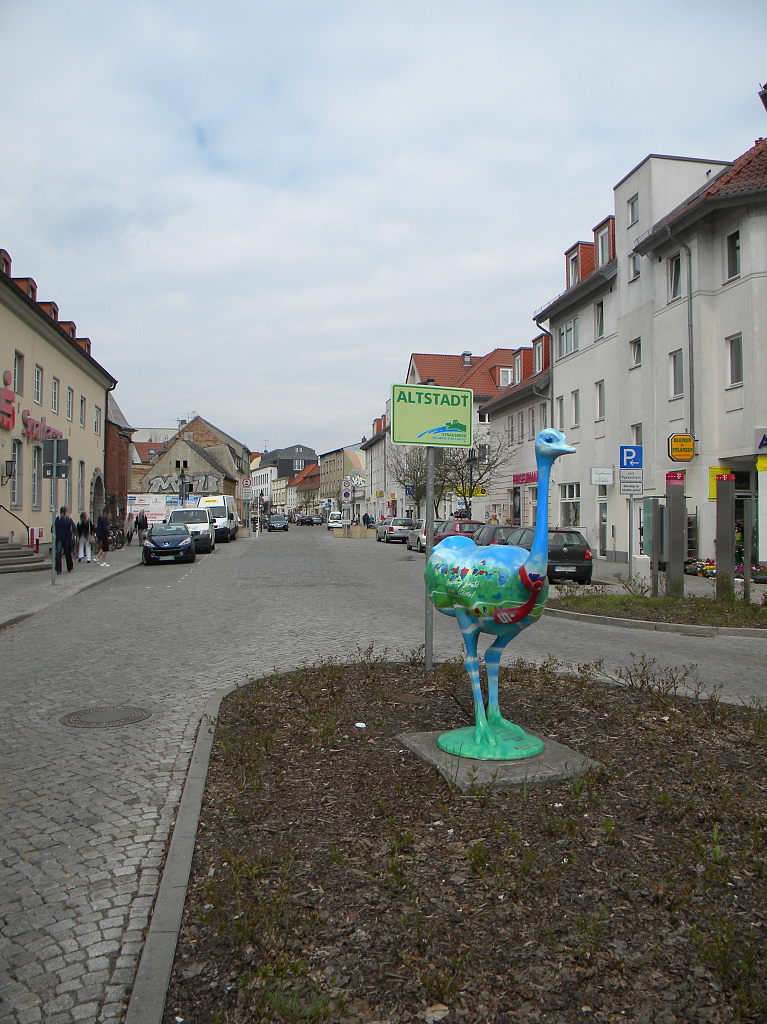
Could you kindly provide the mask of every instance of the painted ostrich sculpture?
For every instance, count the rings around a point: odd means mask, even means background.
[[[498,701],[498,673],[503,650],[510,641],[541,617],[548,594],[548,499],[551,466],[557,457],[574,452],[560,431],[550,428],[538,433],[535,446],[538,475],[538,513],[531,550],[509,545],[478,546],[470,537],[462,535],[446,538],[436,546],[426,565],[425,582],[430,599],[438,610],[457,619],[466,649],[464,663],[471,682],[475,712],[475,725],[441,734],[437,744],[447,752],[474,759],[515,760],[533,756],[543,750],[543,742],[502,717]],[[481,685],[478,641],[480,632],[492,635],[495,639],[485,652],[488,701],[485,709]]]

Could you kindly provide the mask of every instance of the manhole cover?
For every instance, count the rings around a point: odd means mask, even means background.
[[[61,723],[68,727],[98,729],[113,728],[137,723],[150,717],[152,713],[142,708],[120,706],[107,706],[82,709],[67,715],[60,719]]]

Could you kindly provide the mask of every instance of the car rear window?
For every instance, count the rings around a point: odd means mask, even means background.
[[[397,526],[405,526],[410,527],[413,525],[412,520],[406,519],[393,519],[390,525]]]
[[[549,534],[549,543],[561,546],[586,545],[585,537],[576,531],[556,531]]]

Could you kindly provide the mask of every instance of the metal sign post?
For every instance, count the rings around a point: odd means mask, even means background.
[[[434,483],[435,449],[431,446],[426,447],[426,485],[425,492],[426,512],[425,523],[426,545],[426,559],[430,558],[433,547],[434,511]],[[430,672],[433,667],[433,614],[434,608],[427,591],[425,597],[425,620],[424,663],[425,671]]]

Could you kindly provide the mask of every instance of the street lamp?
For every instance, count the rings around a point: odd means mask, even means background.
[[[467,504],[467,518],[472,519],[472,511],[471,500],[473,493],[473,482],[474,466],[477,461],[477,453],[475,448],[469,448],[467,455],[467,461],[469,472],[469,494]]]

